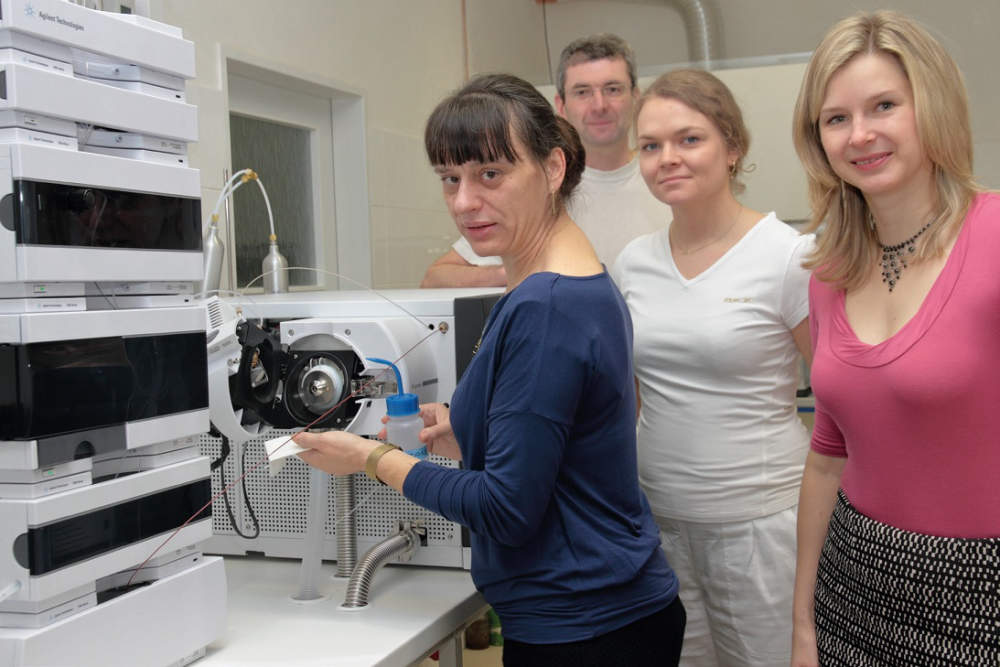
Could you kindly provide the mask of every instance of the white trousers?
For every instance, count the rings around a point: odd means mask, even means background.
[[[786,667],[790,664],[792,609],[795,561],[797,506],[759,519],[730,523],[697,523],[657,517],[662,547],[680,583],[680,596],[687,613],[687,622],[680,663],[681,667]]]

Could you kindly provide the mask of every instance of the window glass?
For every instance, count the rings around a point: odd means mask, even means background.
[[[279,249],[288,261],[289,266],[317,266],[309,130],[231,112],[230,125],[232,164],[234,171],[249,167],[258,173],[267,191],[273,214]],[[266,207],[259,188],[255,183],[247,182],[233,194],[233,207],[237,284],[242,287],[261,274],[261,263],[269,249],[269,225]],[[318,284],[314,272],[289,271],[289,285],[306,286]],[[257,280],[252,287],[261,287],[261,280]]]

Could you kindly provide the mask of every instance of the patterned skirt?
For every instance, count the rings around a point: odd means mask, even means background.
[[[1000,538],[980,539],[943,538],[901,530],[866,517],[853,507],[841,490],[830,523],[828,534],[820,557],[815,597],[815,613],[819,662],[824,666],[1000,666]]]

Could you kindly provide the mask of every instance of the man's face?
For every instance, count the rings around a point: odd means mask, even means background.
[[[620,57],[582,62],[568,66],[566,71],[565,99],[557,95],[555,100],[558,113],[568,120],[578,132],[585,148],[621,145],[627,146],[634,106],[638,96],[638,90],[631,85],[625,60]]]

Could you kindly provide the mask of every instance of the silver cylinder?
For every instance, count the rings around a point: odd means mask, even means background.
[[[355,504],[355,480],[353,475],[339,475],[334,477],[335,483],[335,515],[337,559],[335,577],[350,577],[357,564],[357,534],[356,515],[353,511]]]
[[[271,241],[269,250],[262,263],[263,285],[264,292],[273,294],[280,293],[288,292],[288,263],[286,258],[281,254],[275,241]]]
[[[363,556],[352,574],[347,586],[347,590],[342,608],[354,608],[367,606],[371,585],[376,572],[393,557],[399,554],[409,553],[413,551],[419,542],[419,538],[413,529],[404,529],[397,534],[386,539],[373,547]]]
[[[220,288],[222,266],[225,249],[218,231],[217,223],[212,221],[206,231],[203,242],[204,273],[202,282],[199,286],[197,291],[207,297]]]

